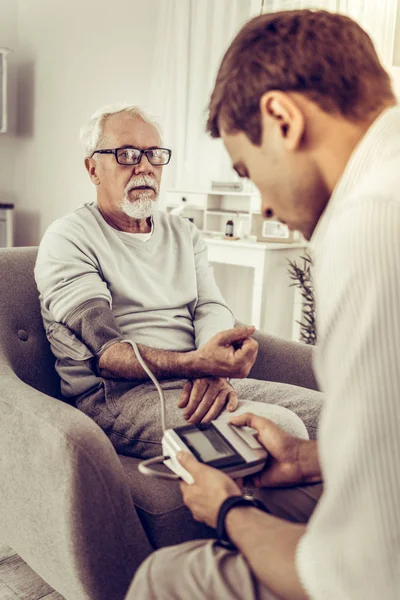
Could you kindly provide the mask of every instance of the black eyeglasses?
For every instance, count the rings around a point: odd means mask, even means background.
[[[93,157],[95,153],[104,154],[113,154],[118,164],[125,165],[135,165],[141,163],[142,155],[145,154],[150,164],[154,166],[162,166],[168,164],[170,160],[172,152],[170,149],[157,147],[148,149],[145,150],[133,147],[121,147],[123,148],[109,149],[102,149],[94,151],[91,157]]]

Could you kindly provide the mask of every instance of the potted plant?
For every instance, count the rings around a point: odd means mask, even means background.
[[[310,255],[306,252],[305,256],[299,257],[304,263],[299,265],[294,261],[288,260],[289,266],[288,270],[290,278],[295,282],[290,285],[295,286],[300,290],[302,298],[302,316],[301,321],[296,321],[300,326],[300,332],[301,340],[307,344],[311,345],[315,345],[317,341],[314,289],[312,277],[312,269],[313,263]]]

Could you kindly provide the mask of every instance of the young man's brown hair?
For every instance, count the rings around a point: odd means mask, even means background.
[[[346,16],[325,11],[298,10],[264,15],[252,19],[240,31],[225,54],[219,70],[210,102],[207,129],[213,137],[220,137],[221,119],[225,130],[229,133],[243,131],[254,145],[261,144],[260,99],[264,93],[270,90],[300,92],[320,106],[324,111],[339,114],[353,120],[363,120],[378,109],[387,99],[394,100],[390,79],[379,60],[371,40],[365,31],[355,22]]]

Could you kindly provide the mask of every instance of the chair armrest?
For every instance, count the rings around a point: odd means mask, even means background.
[[[0,528],[2,540],[14,548],[39,575],[68,600],[123,600],[135,570],[152,549],[139,520],[116,452],[105,434],[93,421],[75,408],[42,393],[22,382],[6,364],[0,362],[0,479],[1,483],[0,504]]]
[[[285,340],[257,331],[254,336],[259,345],[259,352],[256,360],[249,375],[250,378],[286,383],[295,385],[319,391],[318,384],[315,377],[312,363],[314,350],[312,346]]]

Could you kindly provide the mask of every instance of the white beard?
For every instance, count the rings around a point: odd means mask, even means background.
[[[120,205],[121,210],[129,217],[135,219],[146,219],[152,215],[156,206],[156,200],[151,199],[148,194],[144,193],[134,200],[130,200],[128,195],[124,195],[124,197]]]
[[[125,189],[123,198],[120,205],[120,209],[129,217],[135,219],[146,219],[152,215],[157,204],[159,188],[157,182],[152,178],[146,175],[138,175],[133,177],[132,177]],[[130,191],[135,187],[146,185],[154,188],[155,198],[152,200],[150,191],[138,191],[137,196],[134,200],[131,200],[129,196]]]

